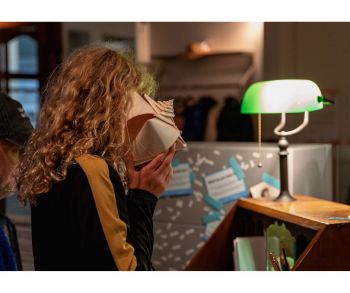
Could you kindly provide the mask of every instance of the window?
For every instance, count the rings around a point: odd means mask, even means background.
[[[36,40],[32,37],[28,35],[18,35],[7,41],[0,44],[0,87],[1,91],[8,93],[9,96],[21,102],[33,125],[35,127],[36,122],[39,110],[39,103],[38,54],[38,45]]]

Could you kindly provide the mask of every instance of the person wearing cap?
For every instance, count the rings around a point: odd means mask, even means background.
[[[11,98],[7,95],[3,93],[0,93],[0,167],[0,199],[5,197],[11,192],[15,191],[15,182],[13,172],[19,161],[21,149],[23,148],[33,129],[32,125],[21,104],[21,103]]]
[[[32,132],[33,128],[21,104],[4,93],[0,93],[0,199],[4,198],[8,195],[16,190],[14,171],[19,162],[21,150]],[[16,270],[15,257],[10,244],[4,232],[0,226],[0,271],[11,271]]]
[[[171,162],[175,153],[174,145],[164,152],[159,154],[140,170],[136,170],[127,133],[127,114],[131,106],[130,93],[136,91],[142,94],[151,94],[154,87],[145,74],[139,70],[132,60],[110,48],[98,45],[79,49],[74,52],[59,67],[50,78],[43,97],[44,101],[36,127],[27,144],[19,168],[19,200],[31,204],[31,218],[34,264],[35,270],[67,271],[104,270],[153,270],[152,257],[154,239],[153,230],[153,215],[158,199],[170,182],[172,175]]]

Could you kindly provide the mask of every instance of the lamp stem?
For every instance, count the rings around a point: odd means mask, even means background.
[[[286,202],[294,201],[296,199],[291,196],[291,195],[289,191],[288,180],[288,153],[287,149],[288,147],[288,143],[287,139],[283,136],[279,139],[278,145],[280,150],[279,152],[280,164],[280,174],[281,188],[279,196],[273,201]]]

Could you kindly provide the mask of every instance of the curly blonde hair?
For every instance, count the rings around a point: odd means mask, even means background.
[[[75,158],[87,153],[98,155],[107,161],[125,180],[125,165],[123,159],[125,153],[126,133],[126,115],[129,105],[128,93],[132,90],[137,90],[141,93],[153,93],[155,83],[148,74],[143,74],[135,65],[131,59],[105,46],[98,45],[84,48],[77,50],[63,63],[56,69],[50,77],[43,96],[43,104],[36,127],[26,145],[23,156],[18,168],[17,180],[19,191],[19,201],[35,203],[38,196],[49,191],[55,183],[65,179],[68,167],[75,162]]]

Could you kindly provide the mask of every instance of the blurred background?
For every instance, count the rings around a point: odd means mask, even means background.
[[[216,100],[230,96],[239,102],[245,89],[252,81],[285,78],[304,78],[313,80],[320,86],[323,93],[336,101],[336,106],[312,114],[310,125],[301,133],[290,139],[296,142],[324,142],[338,144],[349,144],[350,134],[347,130],[349,124],[347,110],[350,87],[348,76],[350,38],[347,33],[350,28],[350,23],[274,22],[257,23],[247,22],[208,22],[204,23],[168,22],[137,23],[125,22],[81,22],[41,23],[0,23],[0,81],[1,89],[22,102],[34,125],[40,105],[40,93],[50,72],[75,49],[91,43],[107,42],[118,50],[132,50],[135,54],[136,61],[157,76],[160,87],[157,98],[181,97],[185,98],[211,97]],[[276,140],[271,129],[280,117],[263,120],[264,129],[263,136],[264,141]],[[292,118],[287,121],[298,123],[302,117]]]
[[[350,203],[350,182],[348,176],[350,169],[350,114],[350,86],[348,70],[350,66],[350,23],[308,22],[125,22],[48,22],[28,23],[2,22],[0,26],[0,89],[21,102],[35,125],[41,103],[40,94],[51,71],[75,49],[88,44],[106,42],[118,50],[131,50],[143,70],[151,72],[155,75],[159,84],[159,90],[155,99],[175,98],[175,120],[186,141],[214,142],[218,141],[233,142],[252,142],[257,140],[257,117],[239,114],[239,107],[244,90],[254,81],[287,78],[311,79],[319,85],[323,94],[335,101],[335,105],[310,114],[310,123],[303,131],[289,138],[290,143],[320,143],[332,145],[333,191],[333,200]],[[33,270],[31,250],[30,221],[29,209],[19,206],[14,196],[2,202],[0,208],[15,222],[17,227],[24,270]],[[279,116],[262,117],[262,142],[277,142],[272,130],[278,124]],[[290,115],[287,128],[293,128],[303,120],[302,115]]]

